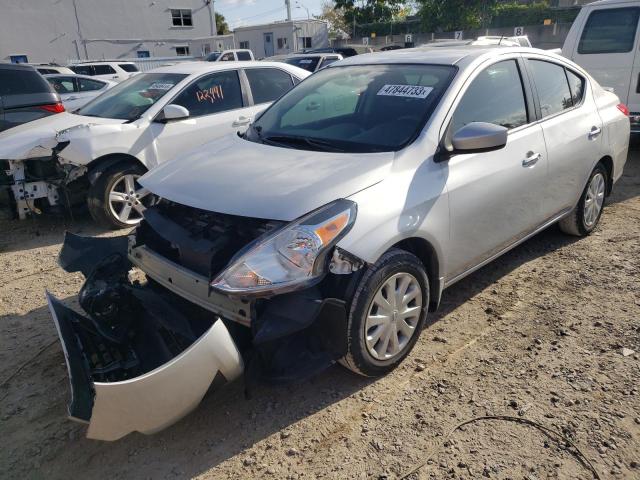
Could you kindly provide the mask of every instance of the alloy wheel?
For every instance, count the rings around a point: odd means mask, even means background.
[[[605,180],[602,173],[596,173],[592,178],[587,189],[584,204],[584,212],[583,216],[585,225],[588,228],[592,228],[597,221],[604,203],[605,193]]]
[[[133,174],[125,174],[114,183],[109,192],[108,200],[111,214],[121,222],[130,225],[134,225],[140,222],[143,213],[146,208],[144,201],[150,194],[148,190],[140,186],[137,181],[141,175]]]

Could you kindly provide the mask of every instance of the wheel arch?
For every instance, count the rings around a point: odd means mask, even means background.
[[[437,251],[433,245],[426,239],[418,237],[409,237],[398,242],[390,247],[400,249],[411,253],[420,259],[426,269],[429,279],[430,292],[429,311],[435,311],[439,305],[443,288],[441,276],[441,269]]]
[[[129,154],[117,153],[115,154],[107,154],[92,161],[88,166],[88,171],[87,176],[90,183],[93,185],[100,175],[115,165],[120,163],[137,164],[144,168],[145,170],[149,170],[138,158]]]

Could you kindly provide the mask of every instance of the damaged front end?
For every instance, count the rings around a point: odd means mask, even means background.
[[[68,208],[79,201],[79,191],[74,187],[73,182],[83,176],[87,171],[86,167],[59,162],[58,154],[69,145],[69,140],[59,135],[38,139],[24,139],[22,134],[15,139],[3,139],[5,144],[0,150],[0,207],[19,219],[24,219],[32,215],[41,213],[46,209],[58,207]]]
[[[86,315],[81,315],[47,294],[49,305],[63,345],[71,382],[72,398],[69,408],[69,417],[89,423],[87,436],[94,439],[115,440],[131,432],[153,433],[175,422],[196,407],[219,373],[229,382],[244,373],[247,387],[254,381],[286,382],[310,376],[326,368],[345,355],[347,348],[347,303],[363,264],[334,248],[325,261],[334,265],[328,273],[304,288],[279,294],[253,295],[228,294],[212,287],[212,280],[263,239],[283,230],[285,223],[208,212],[164,201],[145,212],[145,219],[131,237],[88,238],[67,234],[59,260],[65,271],[81,271],[87,279],[79,294],[79,302]],[[147,276],[135,280],[139,269]]]

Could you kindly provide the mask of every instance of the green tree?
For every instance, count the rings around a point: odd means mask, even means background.
[[[418,15],[421,19],[424,28],[428,31],[451,31],[478,28],[488,25],[498,0],[416,0],[418,8]]]
[[[326,21],[328,25],[329,35],[330,39],[341,38],[349,38],[349,27],[345,17],[345,11],[344,7],[336,7],[335,1],[324,1],[322,4],[322,13],[315,18]]]
[[[347,24],[351,25],[355,21],[356,24],[364,24],[378,22],[388,22],[394,19],[405,11],[408,2],[405,0],[335,0],[335,8],[340,8],[344,10],[344,17]]]
[[[218,36],[219,35],[224,35],[230,33],[230,31],[227,23],[225,17],[221,14],[216,12],[215,15],[216,27]]]

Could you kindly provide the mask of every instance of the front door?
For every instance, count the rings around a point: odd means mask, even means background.
[[[449,253],[447,257],[447,282],[454,281],[457,277],[486,260],[525,236],[545,220],[544,188],[547,177],[547,159],[542,127],[532,123],[532,110],[528,109],[519,64],[514,59],[499,62],[484,68],[472,81],[457,105],[448,128],[453,133],[470,122],[487,122],[507,127],[509,131],[507,145],[499,150],[488,152],[456,155],[448,160],[448,175],[447,186],[451,217]]]
[[[150,130],[155,142],[157,157],[159,163],[170,160],[190,150],[235,131],[242,127],[240,117],[250,115],[249,109],[245,105],[237,70],[229,70],[204,76],[196,80],[185,88],[171,103],[185,107],[190,113],[189,117],[182,120],[170,121],[166,123],[152,122]]]
[[[270,57],[274,55],[273,33],[264,33],[264,45],[265,57]]]

